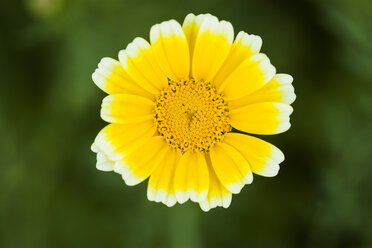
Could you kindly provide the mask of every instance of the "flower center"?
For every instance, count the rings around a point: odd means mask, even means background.
[[[198,81],[191,79],[184,81],[175,81],[169,80],[167,87],[162,90],[155,103],[155,112],[154,117],[158,132],[162,135],[171,146],[179,150],[183,153],[189,151],[208,151],[213,145],[222,140],[225,133],[230,131],[231,127],[229,123],[229,109],[221,95],[210,82]]]

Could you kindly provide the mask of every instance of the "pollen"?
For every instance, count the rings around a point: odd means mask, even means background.
[[[169,80],[166,88],[162,90],[155,103],[154,116],[156,126],[159,134],[163,136],[170,146],[179,150],[183,153],[190,151],[197,151],[208,152],[211,147],[215,144],[222,141],[225,133],[231,131],[231,126],[229,123],[229,109],[221,94],[219,94],[211,82],[190,80],[176,81]]]

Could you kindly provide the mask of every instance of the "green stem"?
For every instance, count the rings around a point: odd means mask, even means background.
[[[185,204],[180,206],[175,206],[170,209],[170,223],[169,227],[170,239],[170,248],[198,248],[202,247],[201,242],[200,230],[199,215],[199,209],[191,204]]]

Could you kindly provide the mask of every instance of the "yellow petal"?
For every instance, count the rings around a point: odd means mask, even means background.
[[[190,199],[195,202],[199,202],[205,200],[208,191],[209,183],[209,179],[208,170],[205,158],[203,153],[197,152],[188,152],[183,154],[177,166],[175,176],[174,184],[176,196],[178,202],[183,203]]]
[[[189,49],[187,41],[183,31],[179,23],[174,20],[170,20],[153,26],[150,31],[150,36],[151,46],[158,61],[159,65],[168,77],[173,80],[181,80],[188,79],[190,71],[190,62]]]
[[[242,107],[246,105],[263,102],[274,102],[290,104],[295,100],[296,96],[294,92],[294,89],[292,85],[293,79],[291,75],[285,74],[276,74],[270,81],[261,88],[254,92],[248,95],[238,99],[229,102],[229,107],[232,109]]]
[[[275,74],[275,67],[271,65],[270,61],[266,55],[262,54],[257,54],[244,61],[223,81],[218,90],[223,94],[225,99],[230,100],[239,98],[243,96],[247,95],[263,86],[272,79]]]
[[[190,61],[192,61],[193,51],[194,53],[195,42],[199,32],[201,24],[206,17],[210,18],[214,18],[218,21],[219,20],[215,17],[209,14],[201,14],[197,16],[191,13],[186,16],[184,21],[182,27],[183,30],[188,43],[190,56]]]
[[[174,205],[177,201],[175,194],[174,185],[174,177],[177,163],[181,155],[178,151],[167,146],[167,151],[166,155],[161,163],[151,175],[148,184],[147,196],[150,201],[161,202],[170,207]]]
[[[279,103],[268,103],[267,102],[263,103],[253,104],[231,110],[230,113],[230,122],[233,127],[237,129],[248,133],[269,135],[267,134],[275,134],[283,132],[290,128],[290,119],[289,117],[293,110],[292,107],[287,104]]]
[[[125,71],[120,62],[111,58],[105,58],[102,59],[98,65],[98,67],[92,75],[92,79],[98,87],[104,91],[109,94],[113,94],[128,93],[143,96],[151,99],[152,95],[137,85],[130,77]]]
[[[253,136],[236,133],[227,133],[224,138],[224,142],[230,145],[240,152],[243,156],[248,162],[254,173],[264,176],[271,177],[277,175],[279,168],[279,164],[284,160],[284,156],[282,152],[276,147],[271,144]]]
[[[219,21],[214,16],[206,15],[203,20],[196,38],[194,48],[192,59],[192,75],[194,79],[198,80],[211,81],[226,59],[232,44],[234,33],[231,23],[224,21]]]
[[[154,125],[152,120],[142,122],[129,124],[110,124],[101,130],[97,136],[94,142],[94,147],[98,148],[101,151],[113,161],[119,160],[129,154],[141,145],[150,139],[154,134],[156,129]]]
[[[211,162],[214,169],[218,178],[225,187],[233,193],[239,193],[245,184],[250,184],[253,179],[251,168],[246,160],[237,150],[230,146],[226,144],[222,143],[217,143],[210,151]]]
[[[157,166],[161,165],[168,149],[168,146],[165,142],[163,137],[159,136],[155,136],[143,144],[123,159],[116,162],[114,168],[115,172],[121,174],[124,180],[127,185],[135,185],[141,182],[147,178],[155,170]]]
[[[218,206],[221,206],[225,208],[229,207],[230,204],[232,199],[232,193],[223,186],[217,177],[217,176],[212,165],[210,156],[209,154],[205,154],[208,169],[209,173],[209,184],[208,193],[206,199],[200,202],[200,206],[203,211],[209,211],[209,210]]]
[[[151,93],[156,95],[167,85],[168,81],[167,77],[162,71],[158,64],[155,56],[153,52],[149,43],[145,40],[141,38],[135,38],[133,42],[129,44],[126,49],[119,52],[119,60],[123,67],[130,77],[144,89]]]
[[[238,33],[238,34],[232,46],[229,54],[226,60],[223,65],[214,78],[212,82],[213,82],[215,86],[219,87],[226,78],[244,61],[249,58],[253,55],[259,53],[262,43],[261,37],[254,35],[250,35],[242,31]]]
[[[145,121],[153,118],[153,112],[154,102],[146,98],[138,96],[127,94],[118,94],[116,95],[110,95],[104,98],[102,103],[101,114],[102,119],[108,122],[115,123],[120,123],[124,124]]]

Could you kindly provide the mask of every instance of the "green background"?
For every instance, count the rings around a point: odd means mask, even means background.
[[[207,0],[188,1],[50,0],[30,0],[26,1],[2,1],[0,11],[0,131],[0,247],[8,248],[49,247],[243,247],[372,247],[372,30],[372,2],[360,0],[316,0],[312,1],[266,0],[217,1]],[[292,127],[287,133],[264,138],[282,149],[286,157],[276,178],[255,177],[253,184],[245,187],[240,194],[234,195],[231,206],[227,209],[218,208],[204,214],[197,205],[191,202],[171,208],[146,200],[146,182],[134,187],[127,187],[118,174],[101,172],[95,169],[95,156],[89,148],[97,133],[105,124],[99,117],[100,102],[105,95],[92,83],[91,74],[103,56],[117,57],[117,53],[137,36],[148,38],[150,27],[156,23],[173,18],[181,22],[190,11],[196,14],[208,12],[233,23],[236,34],[240,29],[263,37],[263,51],[268,55],[278,71],[293,75],[297,98],[291,120]]]

